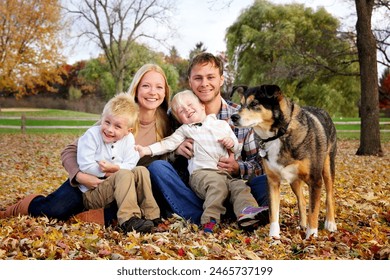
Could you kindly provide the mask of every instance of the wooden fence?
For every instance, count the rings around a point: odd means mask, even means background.
[[[28,129],[88,129],[91,125],[82,126],[68,125],[55,125],[51,126],[45,125],[47,126],[33,125],[26,125],[26,120],[38,120],[45,121],[49,120],[62,121],[98,121],[98,117],[83,117],[85,118],[79,117],[43,117],[26,117],[24,114],[20,117],[14,117],[0,116],[0,120],[3,119],[21,119],[21,125],[0,125],[0,130],[1,128],[14,129],[20,129],[24,133]],[[336,121],[334,125],[360,125],[360,121]],[[356,133],[361,131],[359,130],[338,130],[336,131],[345,133],[352,132]],[[390,133],[390,129],[381,129],[381,132]],[[380,122],[380,125],[390,125],[390,122]]]
[[[23,113],[21,117],[4,116],[0,116],[0,120],[5,119],[15,120],[20,119],[21,123],[20,125],[0,125],[0,130],[1,128],[14,129],[21,129],[23,134],[27,129],[87,129],[91,127],[91,125],[83,125],[79,126],[75,125],[47,125],[43,126],[37,125],[26,125],[27,119],[30,120],[47,121],[51,120],[58,121],[98,121],[99,118],[95,117],[31,117],[33,116],[26,117]]]

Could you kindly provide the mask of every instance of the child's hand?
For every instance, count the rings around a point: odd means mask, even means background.
[[[145,147],[140,145],[135,145],[134,147],[136,151],[138,151],[139,154],[141,158],[146,155],[151,155],[151,151],[149,147]]]
[[[100,168],[102,172],[109,173],[114,173],[120,169],[121,168],[117,165],[104,160],[99,160],[101,161],[98,161],[99,168]]]
[[[234,142],[232,138],[230,137],[224,137],[223,139],[219,139],[218,142],[222,144],[226,148],[229,150],[234,148]]]

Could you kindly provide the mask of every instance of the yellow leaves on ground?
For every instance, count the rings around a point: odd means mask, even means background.
[[[26,216],[9,218],[0,220],[0,259],[159,259],[184,259],[188,260],[215,259],[252,259],[386,259],[390,259],[390,154],[390,143],[382,144],[385,154],[383,158],[354,156],[359,143],[355,141],[340,141],[337,159],[335,188],[337,233],[329,233],[322,228],[325,214],[324,204],[325,196],[323,191],[319,235],[316,239],[304,240],[305,233],[298,228],[298,217],[295,198],[288,186],[282,186],[281,218],[281,239],[276,241],[268,237],[269,225],[249,233],[241,231],[235,223],[221,224],[219,233],[205,234],[195,225],[188,223],[177,216],[165,221],[168,231],[142,235],[134,232],[125,234],[113,227],[105,228],[95,224],[82,223],[75,221],[66,222]],[[74,140],[73,136],[55,135],[37,135],[1,134],[0,159],[0,208],[4,208],[27,194],[34,193],[48,194],[58,188],[67,177],[60,161],[60,153],[63,148]]]

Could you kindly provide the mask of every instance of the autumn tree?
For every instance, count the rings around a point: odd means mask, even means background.
[[[61,67],[56,66],[62,63],[62,56],[60,55],[61,43],[59,35],[62,28],[61,21],[61,8],[59,4],[60,0],[2,0],[0,3],[0,92],[19,96],[36,93],[36,89],[43,89],[47,91],[57,91],[52,85],[61,81],[60,73],[62,73]]]
[[[376,39],[372,31],[371,22],[373,9],[375,4],[375,0],[355,0],[357,16],[356,28],[358,53],[360,69],[361,93],[361,99],[360,110],[361,122],[360,145],[357,152],[357,155],[383,155],[380,137],[379,114],[378,76],[377,63],[377,48]]]
[[[180,57],[176,48],[174,46],[170,48],[169,55],[165,56],[165,61],[169,64],[175,67],[178,73],[178,81],[177,90],[180,91],[188,88],[188,82],[187,71],[189,63],[189,61]]]
[[[80,89],[86,94],[92,92],[101,97],[107,100],[111,98],[116,92],[115,82],[110,70],[109,63],[104,55],[100,55],[98,58],[87,60],[85,67],[79,71],[79,75],[78,76],[79,80],[87,82]],[[132,46],[129,51],[128,56],[133,58],[127,62],[125,69],[124,78],[124,90],[126,91],[130,85],[135,74],[141,66],[147,63],[154,63],[159,65],[164,71],[167,77],[168,83],[171,87],[171,91],[176,91],[178,82],[179,76],[175,67],[167,62],[165,56],[161,53],[150,50],[147,46],[133,42]]]
[[[381,77],[379,81],[379,107],[381,113],[382,111],[385,117],[390,117],[390,68],[386,68]]]
[[[116,87],[116,92],[121,92],[124,88],[124,84],[126,68],[132,58],[129,54],[133,43],[142,40],[152,40],[163,43],[166,38],[162,37],[159,31],[159,27],[163,26],[169,29],[170,25],[170,11],[173,10],[173,4],[171,0],[77,0],[72,1],[67,1],[64,7],[70,16],[74,16],[74,22],[77,26],[79,30],[79,36],[86,37],[96,43],[103,52],[107,60],[110,71],[114,79]]]

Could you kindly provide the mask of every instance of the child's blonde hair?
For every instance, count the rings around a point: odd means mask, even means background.
[[[171,101],[171,110],[174,117],[179,121],[178,112],[179,107],[186,105],[185,99],[187,100],[189,99],[194,101],[195,102],[202,104],[198,97],[190,90],[185,90],[180,92],[179,92],[173,96],[172,100]]]
[[[116,95],[108,101],[104,108],[102,113],[102,117],[108,114],[115,116],[126,117],[128,120],[128,124],[127,124],[129,128],[133,128],[136,123],[138,118],[139,108],[133,97],[130,95],[122,92]]]

